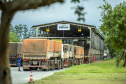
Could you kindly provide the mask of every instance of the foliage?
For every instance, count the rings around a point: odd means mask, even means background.
[[[78,20],[79,21],[83,21],[84,23],[85,19],[84,17],[86,13],[85,11],[84,13],[84,7],[82,5],[78,5],[72,8],[75,9],[75,14],[78,15],[77,21]],[[75,3],[83,3],[85,2],[82,2],[86,0],[73,0],[70,2]]]
[[[125,66],[126,62],[126,57],[125,53],[126,53],[125,51],[126,47],[126,39],[125,41],[126,35],[125,33],[126,29],[126,10],[125,12],[126,8],[126,4],[125,0],[122,4],[121,2],[120,4],[115,6],[114,8],[104,0],[102,0],[106,3],[98,8],[101,8],[102,10],[101,14],[102,18],[103,19],[99,20],[103,22],[100,27],[100,29],[103,33],[105,37],[105,41],[107,46],[109,49],[109,50],[113,50],[117,53],[114,53],[118,56],[118,60],[120,60],[124,59],[124,62],[123,66]],[[120,57],[118,53],[121,51],[122,51],[124,52],[120,53]],[[117,67],[119,62],[120,61],[117,61]]]
[[[35,29],[34,28],[30,28],[30,29],[26,26],[28,25],[24,25],[20,24],[19,25],[15,25],[15,26],[14,28],[11,24],[10,28],[10,32],[13,32],[11,33],[16,32],[15,34],[22,40],[27,38],[31,36],[35,36]]]
[[[36,32],[35,33],[35,28],[33,28],[31,27],[29,31],[29,33],[28,37],[33,36],[35,36]]]
[[[26,39],[28,36],[27,37],[28,33],[28,29],[27,25],[22,25],[24,26],[23,29],[23,39]]]
[[[23,29],[23,25],[21,24],[17,25],[15,25],[14,30],[15,31],[17,32],[17,36],[18,34],[20,38],[22,37]]]
[[[20,42],[21,40],[17,34],[16,31],[12,31],[14,32],[10,32],[9,37],[10,35],[9,41],[12,42]]]

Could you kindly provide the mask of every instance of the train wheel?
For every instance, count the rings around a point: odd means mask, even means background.
[[[78,59],[76,64],[77,66],[78,64]]]
[[[62,61],[61,61],[61,68],[62,70],[64,66],[64,62]]]
[[[61,61],[59,61],[60,65],[59,63],[59,69],[61,69],[62,65],[61,66]]]
[[[58,69],[60,69],[59,65],[60,63],[58,60]]]
[[[33,68],[29,67],[28,71],[31,71],[32,69]]]
[[[55,61],[53,61],[53,70],[55,70]]]
[[[39,69],[37,68],[36,66],[35,70]]]
[[[68,62],[68,67],[70,67],[70,59]]]
[[[70,62],[71,64],[72,67],[72,61]]]
[[[48,61],[47,66],[47,71],[51,70],[50,69],[50,61]]]
[[[58,64],[58,69],[61,69],[61,61],[59,59]]]

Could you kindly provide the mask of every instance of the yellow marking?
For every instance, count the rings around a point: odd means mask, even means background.
[[[78,32],[81,32],[81,29],[78,29]]]
[[[62,42],[62,40],[60,39],[51,39],[55,41]]]
[[[50,32],[50,29],[46,29],[46,32]]]

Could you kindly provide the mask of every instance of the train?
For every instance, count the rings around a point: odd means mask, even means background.
[[[8,47],[9,45],[8,51],[9,55],[8,53],[9,57],[10,66],[14,66],[17,67],[18,65],[18,59],[19,55],[22,59],[23,54],[23,48],[22,50],[23,43],[21,42],[9,42]],[[22,65],[22,64],[21,63],[21,65]]]
[[[17,47],[21,49],[18,50],[22,50],[22,54],[20,54],[22,57],[22,66],[24,71],[29,70],[29,71],[32,70],[36,70],[38,69],[50,71],[49,70],[61,69],[72,66],[73,65],[79,65],[84,63],[84,47],[70,44],[62,44],[62,42],[57,41],[53,40],[43,39],[25,39],[24,38],[23,43],[14,43],[17,44],[22,44],[22,47]],[[19,54],[15,55],[18,57]],[[11,44],[13,45],[13,43],[8,43]],[[12,63],[11,60],[10,63]]]

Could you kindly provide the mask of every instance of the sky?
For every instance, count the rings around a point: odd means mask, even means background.
[[[77,15],[74,14],[74,10],[70,8],[77,5],[78,4],[75,4],[71,3],[71,0],[66,0],[65,3],[61,4],[60,3],[56,3],[52,5],[49,7],[41,7],[33,10],[33,9],[25,11],[18,11],[15,15],[11,23],[13,26],[21,24],[24,24],[28,26],[29,28],[33,26],[34,25],[38,25],[48,23],[62,21],[66,21],[82,23],[90,25],[93,25],[97,27],[95,28],[99,28],[99,26],[103,23],[99,21],[101,19],[100,12],[103,10],[97,8],[102,5],[103,4],[104,4],[103,0],[88,0],[83,2],[85,3],[79,3],[85,7],[85,10],[84,10],[86,13],[85,18],[85,22],[81,22],[77,21]],[[113,7],[124,1],[126,1],[126,0],[106,0],[108,3],[112,5],[112,7]]]

